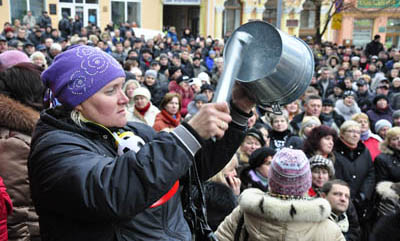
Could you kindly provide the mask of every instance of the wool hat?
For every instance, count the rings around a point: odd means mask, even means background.
[[[345,98],[349,96],[351,96],[355,98],[356,98],[356,93],[355,92],[351,90],[348,90],[343,93],[343,98]]]
[[[252,170],[260,166],[264,163],[265,158],[266,158],[269,156],[273,157],[276,153],[277,152],[273,149],[269,147],[262,147],[258,149],[257,149],[250,155],[249,160],[249,164]]]
[[[189,80],[189,85],[192,86],[190,85],[195,85],[201,87],[202,85],[202,83],[200,79],[198,78],[193,78]]]
[[[149,101],[151,98],[151,94],[149,90],[147,88],[143,87],[138,87],[140,88],[136,88],[133,92],[133,94],[132,98],[135,98],[137,96],[143,96],[147,98]]]
[[[194,102],[201,101],[204,103],[207,103],[208,101],[208,99],[206,95],[204,94],[197,94],[194,98]]]
[[[284,147],[287,147],[293,149],[303,149],[304,143],[304,139],[298,136],[292,136],[285,142]]]
[[[208,90],[215,91],[212,85],[208,84],[203,84],[201,87],[201,93],[202,93],[206,90]]]
[[[326,98],[324,100],[323,98],[322,105],[323,106],[330,106],[334,107],[334,101],[332,99]]]
[[[171,66],[168,70],[169,74],[169,76],[172,76],[175,72],[179,70],[180,68],[175,66]]]
[[[313,116],[305,116],[302,121],[301,124],[301,128],[303,128],[313,125],[317,125],[317,126],[321,125],[321,122],[317,117]]]
[[[274,155],[271,165],[268,172],[269,182],[269,191],[274,194],[286,195],[299,197],[304,195],[308,191],[311,186],[312,180],[310,165],[308,160],[306,156],[303,151],[294,149],[287,148],[283,148]]]
[[[42,73],[42,80],[46,86],[50,88],[54,95],[62,104],[71,109],[78,105],[89,98],[106,85],[115,79],[121,77],[125,78],[125,72],[119,63],[110,55],[96,48],[84,45],[77,45],[69,47],[68,50],[57,55],[50,67]]]
[[[393,112],[392,117],[393,119],[398,118],[400,117],[400,110],[397,110]]]
[[[182,82],[189,82],[190,79],[189,76],[184,75],[180,75],[182,76],[178,77],[177,81],[176,79],[177,84],[180,84]]]
[[[265,146],[265,141],[263,137],[263,135],[261,131],[255,128],[251,128],[247,131],[246,136],[251,136],[255,138],[260,142],[261,146]]]
[[[316,155],[312,157],[311,157],[309,161],[310,161],[310,167],[311,171],[314,167],[323,167],[327,169],[330,177],[333,177],[335,173],[335,171],[333,163],[331,160],[320,155]]]
[[[207,82],[209,85],[210,81],[210,77],[206,72],[202,72],[198,74],[197,78],[198,78],[202,81]]]
[[[382,94],[378,95],[373,99],[373,104],[376,105],[379,100],[384,99],[389,103],[388,97]]]
[[[379,132],[381,128],[386,127],[392,128],[392,124],[387,120],[386,119],[382,119],[378,121],[375,124],[375,130],[377,134]]]
[[[156,70],[152,70],[150,69],[145,72],[145,76],[149,76],[155,78],[156,80],[157,76],[157,71]]]
[[[9,50],[0,54],[0,72],[17,64],[26,62],[30,63],[31,62],[27,55],[23,52],[18,50]]]

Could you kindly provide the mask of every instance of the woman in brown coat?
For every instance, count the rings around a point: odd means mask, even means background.
[[[153,127],[157,132],[162,131],[170,131],[179,125],[181,121],[181,116],[180,112],[182,104],[181,100],[181,96],[177,93],[173,93],[171,92],[166,94],[160,104],[161,112],[157,114],[155,122],[153,126]]]
[[[2,176],[8,192],[12,200],[14,207],[12,215],[8,216],[8,233],[10,241],[19,241],[40,240],[39,230],[38,217],[34,209],[30,194],[27,165],[27,161],[30,150],[31,134],[39,117],[39,111],[43,109],[43,101],[44,88],[40,78],[40,72],[35,65],[28,63],[21,63],[0,73],[0,176]]]

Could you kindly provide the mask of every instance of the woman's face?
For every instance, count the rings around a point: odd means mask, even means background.
[[[382,127],[379,131],[378,134],[382,139],[385,139],[387,131],[391,128],[387,126]]]
[[[176,97],[174,97],[166,104],[165,109],[168,113],[172,115],[176,115],[178,113],[179,109],[179,99]]]
[[[297,103],[295,102],[293,102],[289,104],[285,107],[288,112],[291,113],[297,113],[298,109],[299,109]]]
[[[389,139],[389,146],[394,149],[396,150],[400,150],[400,134],[398,135],[397,135]]]
[[[363,133],[369,130],[369,123],[367,119],[363,118],[359,119],[356,121],[361,125],[361,129],[360,129],[362,133]]]
[[[351,106],[354,104],[354,97],[352,96],[348,96],[344,98],[343,102],[345,105],[350,107]]]
[[[106,127],[124,127],[127,121],[125,115],[125,106],[129,100],[123,92],[122,88],[125,78],[121,77],[117,78],[109,83],[97,92],[92,96],[77,106],[76,109],[87,119],[102,125]]]
[[[244,141],[241,146],[241,151],[247,155],[248,156],[250,156],[253,152],[255,150],[261,147],[261,145],[259,141],[255,137],[251,136],[246,136],[245,140]]]
[[[312,170],[312,182],[313,186],[320,188],[328,181],[329,181],[329,173],[327,169],[325,168],[318,167],[314,167]]]
[[[150,75],[146,76],[145,77],[144,82],[145,82],[147,86],[153,86],[155,82],[155,78],[152,76],[148,76]]]
[[[319,125],[316,124],[311,124],[309,125],[304,128],[304,135],[308,137],[313,129]]]
[[[378,109],[386,109],[387,107],[387,101],[385,99],[382,99],[378,100],[376,105]]]
[[[320,151],[322,155],[327,155],[331,153],[333,149],[334,145],[333,136],[329,135],[322,137],[319,144],[319,151]]]
[[[227,164],[228,165],[224,167],[223,172],[224,177],[237,177],[237,174],[236,169],[238,165],[237,162],[237,160],[236,159],[232,161]]]
[[[33,59],[33,63],[38,66],[43,67],[44,63],[43,59],[41,57],[37,57]]]
[[[145,105],[147,105],[149,101],[146,97],[141,95],[138,95],[134,97],[135,106],[141,109],[145,107],[147,106]]]
[[[286,117],[280,116],[278,116],[273,120],[272,127],[275,131],[282,132],[286,130],[287,130],[288,126],[288,124],[285,118]]]
[[[340,133],[341,136],[344,140],[352,145],[357,145],[360,139],[361,129],[357,126],[349,126],[346,130]]]
[[[268,156],[264,159],[264,163],[260,166],[255,169],[260,173],[260,174],[266,178],[268,177],[268,170],[269,170],[272,159],[272,156]]]
[[[270,143],[270,140],[269,133],[268,129],[264,128],[261,128],[259,129],[262,134],[266,144],[264,145],[267,147],[269,147]]]
[[[138,87],[134,84],[132,83],[128,85],[125,92],[126,94],[129,99],[133,98],[133,94],[134,90]]]

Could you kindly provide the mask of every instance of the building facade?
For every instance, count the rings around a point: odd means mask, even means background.
[[[275,25],[277,24],[278,2],[282,2],[281,11],[280,26],[283,31],[302,38],[315,35],[315,2],[320,1],[321,5],[320,19],[322,27],[326,20],[328,15],[334,11],[337,4],[343,1],[346,6],[328,25],[328,29],[323,36],[323,40],[331,41],[340,44],[364,45],[372,39],[375,34],[380,34],[387,47],[394,46],[400,47],[400,0],[336,0],[335,6],[331,7],[333,0],[197,0],[0,0],[0,23],[10,22],[16,19],[22,19],[28,10],[32,11],[34,16],[39,17],[44,9],[48,11],[52,19],[53,27],[56,27],[64,12],[73,17],[78,14],[85,24],[92,22],[104,29],[108,23],[112,23],[116,26],[122,22],[136,22],[138,26],[142,28],[163,31],[169,26],[175,26],[179,36],[185,28],[190,28],[195,35],[210,36],[221,39],[226,33],[231,32],[239,26],[253,20],[263,20]]]

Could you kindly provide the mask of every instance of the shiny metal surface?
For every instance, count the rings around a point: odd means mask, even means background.
[[[311,50],[306,43],[296,37],[290,36],[271,25],[262,21],[254,21],[243,25],[236,29],[232,36],[227,43],[224,52],[224,72],[219,81],[216,93],[219,101],[229,99],[234,80],[240,81],[254,96],[258,104],[264,107],[273,106],[284,105],[292,102],[301,96],[309,85],[314,71],[314,58]],[[237,32],[246,33],[252,37],[245,36],[245,42],[241,37],[243,34],[236,35]]]

